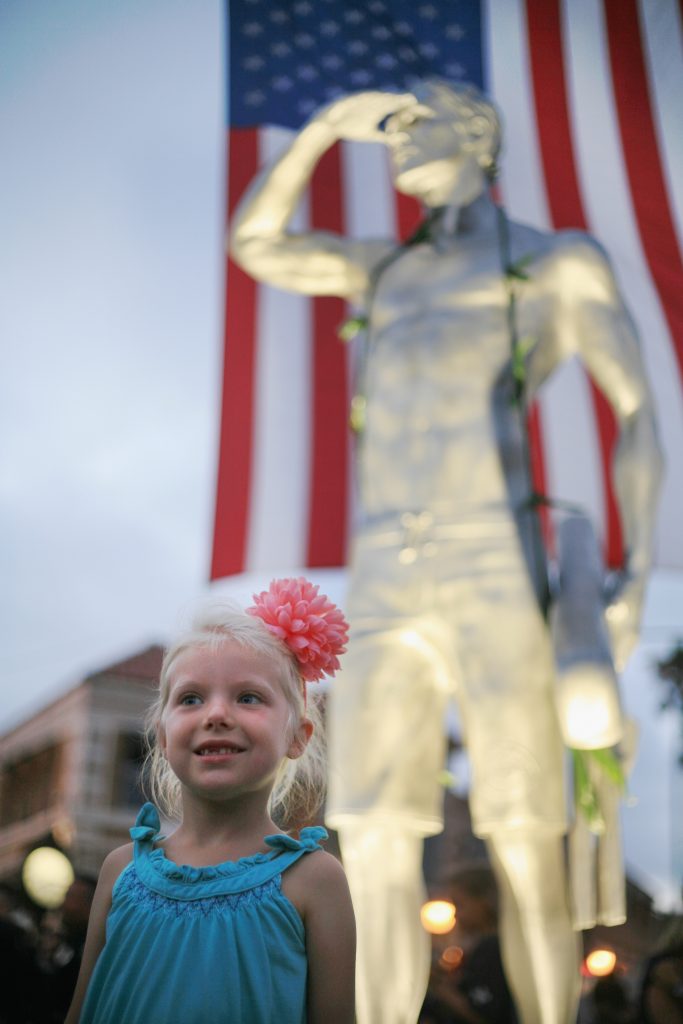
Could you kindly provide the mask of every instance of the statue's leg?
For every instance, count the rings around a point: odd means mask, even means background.
[[[598,922],[612,927],[625,922],[627,913],[625,873],[621,832],[621,802],[623,795],[621,787],[596,766],[592,764],[591,771],[605,823],[605,832],[598,839]],[[624,735],[616,754],[619,758],[625,778],[629,776],[635,759],[638,742],[638,731],[635,720],[626,718],[624,725]]]
[[[622,795],[621,787],[613,781],[597,773],[595,779],[599,805],[603,815],[605,827],[603,834],[599,836],[597,845],[598,859],[598,920],[602,925],[613,926],[623,924],[626,919],[626,893],[620,810]]]
[[[572,913],[574,928],[580,930],[592,928],[597,922],[597,910],[596,837],[591,831],[584,815],[577,809],[569,835],[569,842],[568,846]]]
[[[443,792],[439,779],[445,761],[444,708],[447,689],[439,686],[439,653],[418,619],[403,626],[364,634],[356,627],[343,669],[335,681],[328,715],[330,746],[330,783],[326,822],[340,833],[342,854],[356,914],[358,935],[357,974],[357,1024],[415,1024],[427,986],[430,946],[418,915],[424,896],[422,873],[423,836],[440,832]]]
[[[573,930],[567,895],[567,882],[562,836],[540,829],[531,831],[506,830],[487,837],[487,844],[498,882],[501,901],[501,949],[507,977],[516,1002],[521,1024],[575,1024],[580,990],[580,947],[577,933]]]
[[[474,832],[486,840],[501,893],[501,949],[507,978],[518,1008],[521,1024],[573,1024],[576,1018],[580,984],[578,937],[572,928],[563,842],[567,821],[564,787],[564,751],[555,705],[554,665],[548,629],[530,585],[526,567],[513,537],[506,540],[501,531],[500,543],[481,544],[477,563],[487,571],[469,576],[470,593],[461,613],[458,635],[458,651],[462,667],[460,702],[472,773],[470,804]]]
[[[371,816],[344,825],[340,832],[342,855],[355,909],[358,942],[356,1007],[358,1024],[415,1024],[426,990],[430,966],[430,940],[420,923],[420,908],[425,898],[421,867],[423,838],[400,825],[375,820]]]
[[[605,775],[603,769],[588,759],[588,771],[595,790],[598,805],[603,821],[603,831],[595,836],[590,830],[588,822],[581,809],[577,808],[570,836],[569,846],[573,917],[575,929],[589,929],[597,923],[613,926],[621,924],[626,920],[625,879],[621,831],[620,808],[622,793],[621,786]]]

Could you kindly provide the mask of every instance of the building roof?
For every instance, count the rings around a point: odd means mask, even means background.
[[[99,677],[105,676],[109,677],[114,676],[145,681],[155,681],[159,678],[164,652],[164,648],[159,645],[153,645],[119,662],[101,668],[87,676],[88,681],[96,682]]]
[[[3,744],[22,731],[33,721],[43,716],[50,715],[59,705],[68,700],[78,691],[85,687],[96,686],[101,682],[114,680],[122,683],[125,688],[126,683],[149,685],[158,682],[164,652],[164,648],[160,645],[153,644],[123,659],[92,672],[60,694],[47,701],[43,705],[34,708],[4,732],[0,733],[0,740]]]

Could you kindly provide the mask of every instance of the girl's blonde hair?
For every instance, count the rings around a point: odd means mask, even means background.
[[[178,656],[189,649],[203,649],[218,650],[223,642],[230,641],[271,659],[291,710],[289,723],[293,728],[304,716],[313,723],[313,733],[302,755],[296,759],[285,758],[278,772],[269,802],[269,813],[281,828],[299,827],[313,819],[324,799],[326,784],[326,757],[323,719],[318,697],[309,693],[306,701],[303,681],[294,657],[275,635],[271,633],[260,619],[247,614],[239,607],[224,603],[214,603],[200,608],[189,627],[183,631],[166,651],[161,668],[158,696],[147,714],[146,727],[147,754],[144,769],[145,786],[151,798],[165,815],[173,819],[181,818],[181,784],[158,745],[157,734],[170,693],[170,671]]]

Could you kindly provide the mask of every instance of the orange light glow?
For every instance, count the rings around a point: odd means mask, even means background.
[[[612,973],[616,964],[616,955],[612,950],[602,949],[598,949],[591,952],[586,958],[586,967],[589,974],[595,977],[603,977]]]
[[[421,922],[426,931],[432,934],[446,934],[454,927],[456,914],[455,906],[451,902],[440,900],[434,900],[424,903],[421,909]]]
[[[453,970],[459,966],[463,958],[464,952],[459,946],[448,946],[442,953],[439,960],[440,966],[447,970]]]

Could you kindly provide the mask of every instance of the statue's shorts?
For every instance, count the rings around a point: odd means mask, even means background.
[[[326,820],[335,829],[368,815],[386,818],[426,835],[441,831],[446,742],[445,711],[450,698],[457,701],[471,768],[470,808],[475,832],[483,836],[507,828],[566,830],[566,814],[563,779],[563,748],[554,703],[554,669],[548,629],[540,612],[514,522],[509,515],[498,512],[472,520],[438,522],[407,517],[367,527],[356,537],[348,603],[351,637],[343,668],[333,683],[330,704],[330,788]]]

